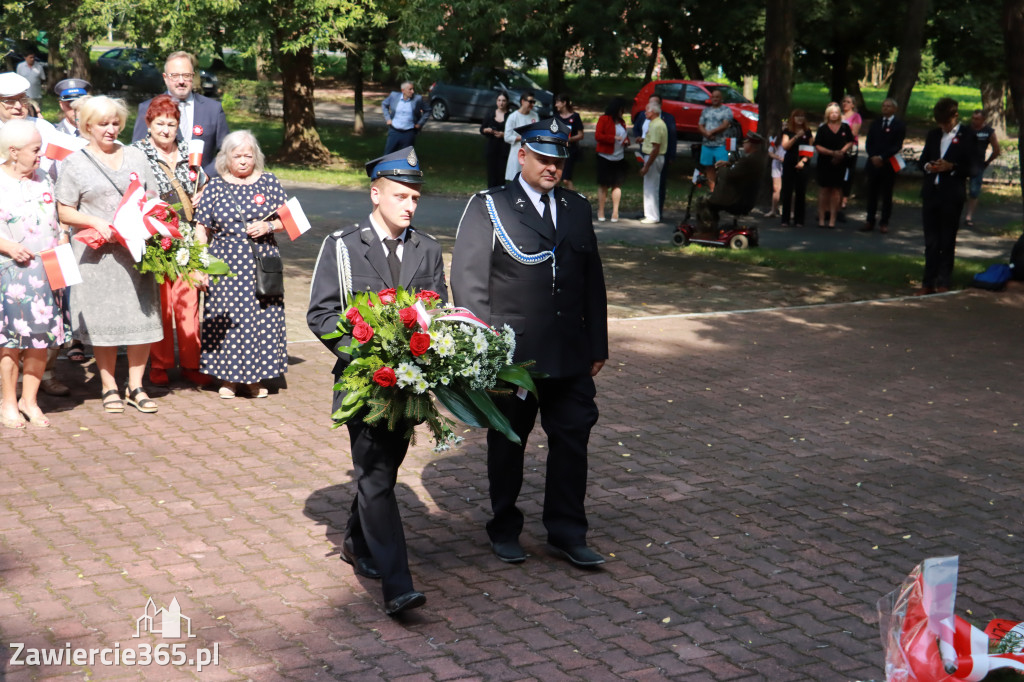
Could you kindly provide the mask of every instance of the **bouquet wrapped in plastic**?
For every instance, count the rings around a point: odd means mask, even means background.
[[[440,413],[434,403],[435,398],[458,420],[470,426],[495,428],[517,444],[521,441],[491,397],[521,391],[536,392],[530,371],[524,365],[512,363],[516,337],[509,326],[498,332],[463,309],[441,307],[440,295],[431,291],[407,291],[400,288],[354,294],[344,317],[339,320],[338,330],[323,338],[351,335],[352,343],[342,350],[353,357],[334,389],[347,392],[340,407],[332,416],[338,426],[357,416],[369,425],[381,424],[393,431],[401,429],[411,438],[414,424],[426,422],[437,451],[444,451],[463,440],[453,432],[454,421]]]
[[[984,632],[954,614],[958,567],[958,556],[927,559],[912,571],[899,589],[883,597],[878,603],[882,641],[885,652],[886,681],[891,682],[942,682],[946,680],[964,680],[968,682],[980,682],[993,670],[1024,671],[1024,623],[1002,619],[991,620]]]

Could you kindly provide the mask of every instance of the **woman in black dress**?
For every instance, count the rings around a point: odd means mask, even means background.
[[[791,223],[798,227],[803,227],[805,219],[805,203],[807,179],[806,166],[811,156],[800,154],[800,146],[811,146],[813,136],[807,123],[805,111],[801,109],[794,109],[782,131],[781,146],[784,154],[781,190],[782,217],[781,226],[788,227]]]
[[[286,193],[274,175],[263,171],[264,157],[254,136],[248,131],[236,131],[225,137],[215,165],[221,177],[210,180],[195,213],[197,242],[208,240],[210,253],[228,264],[235,277],[223,277],[215,284],[209,284],[202,326],[200,371],[221,380],[220,398],[231,399],[240,391],[252,398],[266,398],[269,391],[258,383],[264,379],[278,376],[287,371],[286,335],[283,296],[258,298],[255,293],[256,252],[262,258],[280,255],[274,233],[284,228],[275,211],[286,201]]]
[[[818,227],[825,227],[826,214],[828,216],[828,228],[835,228],[840,202],[845,168],[844,163],[846,152],[854,145],[854,136],[851,129],[842,119],[842,112],[838,104],[833,102],[829,104],[825,111],[825,119],[823,124],[818,130],[814,142],[818,155],[816,179],[819,186],[818,219]]]
[[[581,153],[579,143],[584,135],[584,129],[581,117],[574,109],[568,94],[563,93],[556,96],[554,103],[557,113],[563,123],[570,129],[568,156],[564,163],[561,184],[568,189],[574,189],[573,179],[574,167],[578,161]]]
[[[504,93],[499,93],[496,99],[496,107],[494,112],[481,123],[480,133],[486,137],[485,156],[488,188],[503,185],[506,165],[510,150],[510,145],[504,141],[504,132],[509,106],[508,96]]]

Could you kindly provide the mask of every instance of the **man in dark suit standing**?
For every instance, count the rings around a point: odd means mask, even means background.
[[[338,230],[324,240],[313,274],[307,318],[308,327],[319,337],[337,329],[337,323],[348,307],[348,298],[353,292],[379,291],[397,286],[434,291],[447,300],[441,248],[435,240],[411,227],[423,178],[413,147],[409,147],[367,163],[366,172],[373,180],[369,194],[374,208],[367,221]],[[425,604],[425,596],[413,588],[401,518],[394,490],[398,471],[410,446],[403,427],[393,432],[382,426],[369,426],[357,419],[347,422],[357,488],[342,547],[342,557],[361,576],[381,579],[386,614],[394,615]],[[322,341],[338,357],[334,370],[335,382],[352,358],[341,350],[352,342],[348,336]],[[335,390],[332,410],[339,410],[344,394]]]
[[[195,58],[188,52],[179,51],[169,55],[165,61],[163,77],[169,93],[177,101],[181,116],[177,137],[189,141],[195,138],[204,140],[203,159],[203,168],[209,177],[218,177],[215,165],[215,159],[224,139],[229,132],[226,116],[220,103],[193,91],[193,83],[199,80],[199,70]],[[133,142],[144,139],[148,132],[145,120],[151,99],[140,104],[133,134]]]
[[[502,562],[521,563],[527,556],[519,541],[525,518],[516,505],[523,479],[525,445],[539,412],[548,440],[543,519],[551,551],[579,566],[591,567],[604,563],[604,558],[586,545],[588,525],[584,507],[588,471],[587,450],[590,431],[598,419],[594,379],[608,356],[606,292],[589,202],[578,193],[558,187],[568,147],[569,128],[556,117],[516,128],[523,145],[517,156],[522,171],[508,184],[481,192],[470,199],[459,225],[452,260],[453,301],[499,329],[507,323],[516,333],[515,361],[536,360],[535,368],[548,376],[536,381],[538,398],[530,394],[506,397],[498,403],[523,443],[517,446],[495,430],[488,431],[488,474],[493,517],[486,526],[493,550]]]
[[[906,132],[905,123],[896,118],[897,104],[894,98],[886,98],[881,105],[881,115],[873,121],[867,135],[865,147],[868,158],[865,166],[867,187],[867,219],[859,231],[869,232],[874,230],[879,199],[881,199],[881,218],[878,224],[880,233],[887,233],[892,210],[892,198],[894,182],[897,171],[892,164],[893,157],[901,152]]]
[[[410,81],[404,81],[400,87],[400,92],[396,91],[391,92],[382,102],[382,111],[388,131],[384,154],[388,154],[395,150],[414,145],[418,133],[429,119],[430,112],[422,97],[415,93],[414,86]]]
[[[939,100],[933,108],[933,117],[940,127],[930,130],[918,162],[925,174],[922,186],[922,213],[925,247],[925,265],[921,288],[914,295],[924,295],[949,291],[954,262],[956,238],[966,197],[965,184],[971,173],[975,152],[975,138],[972,131],[959,123],[958,101],[947,97]]]

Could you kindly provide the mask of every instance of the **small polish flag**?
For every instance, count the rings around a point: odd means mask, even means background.
[[[692,177],[692,183],[695,185],[699,184],[700,172],[699,166],[698,168],[695,168]]]
[[[906,163],[902,155],[898,153],[890,158],[889,162],[896,174],[906,167]]]
[[[115,213],[112,226],[117,235],[118,241],[128,248],[136,262],[140,262],[144,249],[145,241],[156,234],[180,240],[182,236],[176,225],[161,219],[166,216],[167,204],[158,198],[147,200],[144,188],[137,180],[132,180]]]
[[[48,134],[45,143],[45,147],[43,153],[44,157],[56,161],[63,161],[71,154],[86,147],[89,142],[83,138],[74,136],[54,130]]]
[[[201,167],[205,144],[204,140],[193,138],[189,140],[188,151],[188,163],[190,167]]]
[[[738,142],[737,138],[733,137],[728,137],[730,138],[726,138],[726,147],[727,151],[732,152],[738,150]]]
[[[813,145],[800,145],[798,148],[798,153],[800,157],[810,158],[814,156],[815,148]]]
[[[277,211],[278,215],[282,221],[289,236],[293,241],[310,229],[311,226],[297,198],[293,196],[284,203]]]
[[[55,290],[83,282],[70,242],[40,253],[45,272],[49,281],[51,289]]]
[[[635,152],[635,156],[638,163],[642,165],[645,163],[644,159],[643,154],[639,152]]]

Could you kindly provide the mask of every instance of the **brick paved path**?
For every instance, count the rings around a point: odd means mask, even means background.
[[[962,566],[957,612],[981,625],[993,616],[1024,617],[1024,578],[1020,573],[1022,409],[1021,385],[1024,296],[971,293],[891,302],[703,317],[611,321],[613,357],[598,379],[601,420],[593,434],[589,504],[592,546],[611,556],[603,570],[583,572],[544,553],[539,501],[543,487],[543,440],[531,441],[523,500],[528,519],[523,541],[532,558],[520,566],[503,565],[490,554],[482,528],[487,508],[481,433],[447,456],[430,455],[425,438],[412,451],[398,483],[414,576],[429,603],[400,622],[383,616],[378,584],[355,577],[336,551],[352,491],[344,434],[327,427],[330,357],[302,328],[303,284],[289,282],[290,368],[285,386],[266,400],[220,401],[215,392],[177,387],[159,398],[160,414],[103,415],[92,371],[62,365],[62,377],[89,379],[68,399],[47,399],[54,429],[0,433],[0,641],[35,647],[136,649],[176,641],[145,632],[132,639],[148,597],[164,608],[176,597],[195,637],[184,647],[189,657],[216,644],[220,661],[197,675],[188,667],[14,666],[11,649],[0,650],[0,678],[342,680],[850,680],[883,678],[874,604],[922,558],[959,552]]]

